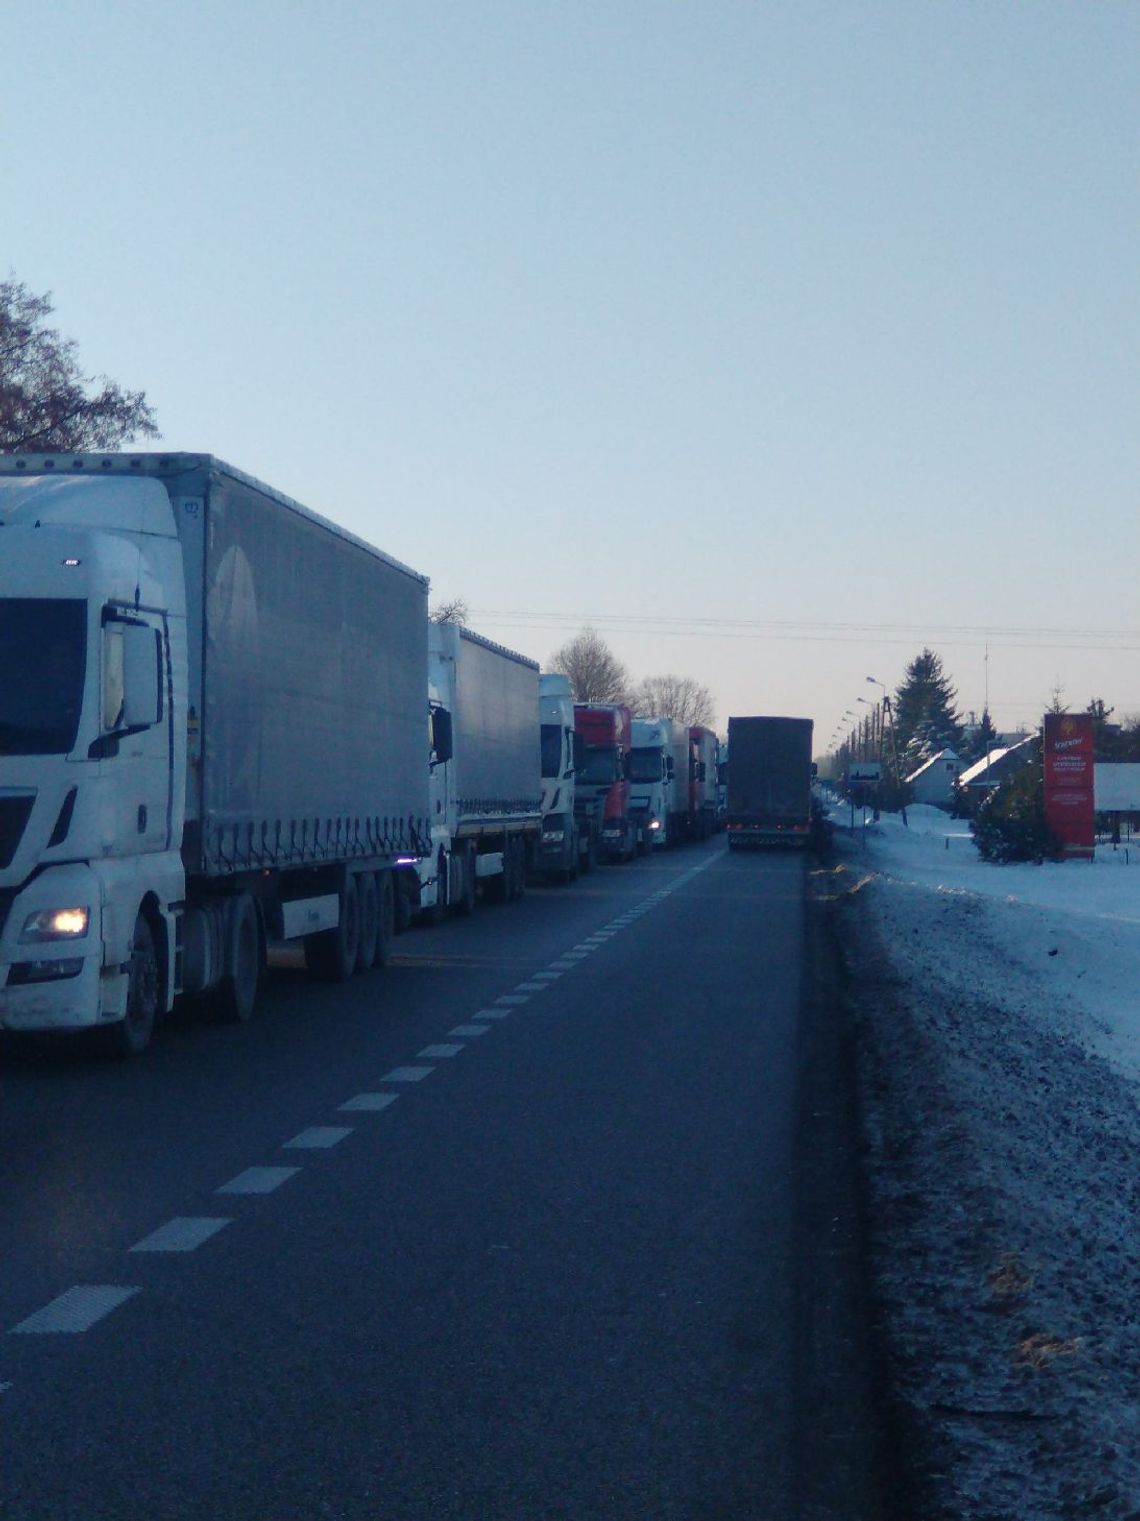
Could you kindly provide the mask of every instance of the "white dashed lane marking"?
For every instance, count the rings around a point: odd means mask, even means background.
[[[493,1007],[477,1010],[472,1020],[501,1020],[580,963],[714,862],[712,857],[567,951],[528,981],[518,984],[514,992],[497,997]],[[11,1329],[13,1334],[71,1334],[84,1332],[141,1291],[137,1286],[80,1285],[70,1289]],[[130,1248],[131,1253],[189,1253],[232,1223],[231,1217],[175,1217]],[[227,1195],[262,1195],[271,1193],[301,1170],[297,1167],[260,1167],[247,1168],[215,1191]],[[350,1126],[313,1126],[301,1132],[283,1145],[289,1150],[329,1149],[353,1133]],[[344,1112],[379,1112],[395,1102],[398,1093],[369,1091],[359,1093],[338,1106]],[[430,1065],[407,1065],[394,1068],[379,1081],[396,1084],[419,1083],[436,1069]],[[421,1050],[419,1059],[452,1058],[466,1048],[461,1044],[440,1043]],[[457,1025],[449,1034],[454,1037],[474,1038],[487,1032],[487,1023]],[[0,1394],[12,1386],[0,1381]]]
[[[329,1149],[352,1134],[352,1127],[327,1127],[315,1126],[306,1129],[284,1144],[284,1149]]]
[[[176,1217],[128,1249],[136,1253],[154,1252],[159,1253],[192,1251],[215,1235],[232,1222],[230,1218],[206,1217]]]
[[[380,1111],[397,1101],[400,1095],[392,1093],[364,1092],[355,1096],[339,1106],[340,1111],[355,1112],[369,1112]]]
[[[218,1194],[269,1194],[301,1170],[297,1167],[277,1167],[259,1166],[249,1168],[240,1173],[216,1190]]]
[[[44,1307],[11,1329],[14,1334],[26,1334],[79,1333],[87,1330],[116,1308],[139,1292],[137,1287],[102,1285],[83,1285],[71,1288]]]

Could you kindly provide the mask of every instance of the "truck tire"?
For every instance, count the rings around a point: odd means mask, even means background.
[[[586,852],[581,859],[581,870],[584,875],[593,872],[598,864],[596,834],[591,830],[588,835]]]
[[[340,915],[338,925],[331,929],[320,931],[305,937],[304,950],[306,965],[312,974],[326,981],[341,982],[348,980],[356,969],[360,925],[359,918],[359,899],[356,877],[349,876],[340,897]]]
[[[508,841],[508,857],[512,867],[508,880],[508,901],[515,901],[522,898],[526,891],[526,866],[525,843],[522,838],[514,837]]]
[[[473,846],[468,845],[463,852],[461,859],[462,881],[461,888],[456,905],[456,913],[462,917],[470,917],[475,913],[477,890],[476,867],[476,853]]]
[[[384,967],[390,962],[396,930],[396,914],[395,887],[391,872],[384,871],[377,874],[375,880],[377,899],[377,933],[373,961],[375,967]]]
[[[216,1016],[226,1023],[243,1023],[251,1018],[255,1008],[261,972],[261,936],[256,904],[248,893],[242,893],[235,902],[227,919],[229,933],[227,951],[233,969],[219,983],[212,999]]]
[[[423,911],[422,918],[423,922],[430,925],[440,924],[446,918],[450,900],[450,861],[442,844],[438,850],[436,863],[437,897],[436,903]]]
[[[379,901],[376,879],[372,873],[364,872],[357,877],[359,908],[359,936],[356,967],[358,972],[368,971],[375,964],[377,943],[379,931]]]
[[[99,1032],[104,1046],[112,1054],[119,1056],[137,1056],[146,1050],[152,1038],[158,1016],[160,1000],[159,966],[152,928],[141,912],[136,920],[132,941],[128,975],[127,1007],[124,1019]]]

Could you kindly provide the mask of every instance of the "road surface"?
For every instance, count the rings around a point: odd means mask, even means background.
[[[843,1067],[817,978],[801,856],[728,854],[722,838],[592,875],[399,938],[395,965],[337,988],[311,982],[292,953],[275,955],[255,1021],[231,1028],[179,1013],[143,1059],[119,1063],[67,1048],[6,1050],[0,1094],[0,1512],[5,1521],[208,1518],[212,1521],[490,1521],[494,1518],[659,1521],[873,1515],[875,1413],[868,1405],[854,1217],[846,1182]]]

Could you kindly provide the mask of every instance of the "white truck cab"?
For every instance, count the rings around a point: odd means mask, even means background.
[[[185,749],[174,741],[185,733],[186,634],[181,551],[168,493],[157,480],[68,475],[52,479],[0,477],[0,979],[0,1024],[11,1030],[72,1028],[124,1019],[139,916],[152,921],[156,940],[173,923],[169,906],[182,897]],[[173,957],[156,960],[167,1005],[173,991]]]
[[[674,842],[669,829],[675,783],[675,764],[673,750],[673,721],[667,717],[634,718],[632,725],[632,743],[628,770],[631,814],[637,814],[644,836],[652,848],[661,849]]]

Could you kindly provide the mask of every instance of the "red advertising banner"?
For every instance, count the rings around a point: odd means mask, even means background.
[[[1047,826],[1060,841],[1065,859],[1093,857],[1095,838],[1094,802],[1094,722],[1091,714],[1047,714],[1044,718],[1044,799]]]

